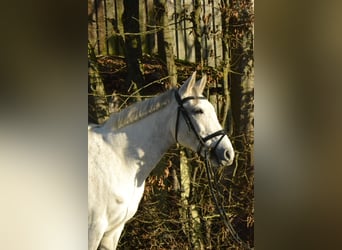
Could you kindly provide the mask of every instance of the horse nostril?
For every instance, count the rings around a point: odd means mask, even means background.
[[[229,150],[225,150],[225,151],[224,155],[227,160],[231,159],[230,158],[230,155]]]

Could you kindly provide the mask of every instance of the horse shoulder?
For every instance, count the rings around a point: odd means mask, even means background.
[[[101,221],[104,219],[109,226],[113,228],[118,227],[134,216],[137,210],[144,191],[144,185],[137,185],[135,162],[129,162],[125,156],[125,150],[127,151],[125,144],[127,140],[124,133],[118,134],[113,134],[107,137],[97,132],[90,130],[88,137],[88,182],[89,188],[88,193],[89,213],[94,215],[94,219]]]

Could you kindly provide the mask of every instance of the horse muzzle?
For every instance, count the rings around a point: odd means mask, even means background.
[[[220,130],[202,139],[202,144],[200,144],[198,148],[198,152],[203,156],[209,156],[211,161],[216,165],[228,166],[232,164],[234,159],[234,150],[226,134],[223,130]],[[204,143],[210,139],[216,137],[216,136],[220,136],[217,141],[216,141],[210,146],[203,146]],[[204,149],[204,153],[203,155],[202,149]]]
[[[223,148],[217,147],[216,150],[211,152],[210,157],[212,161],[216,162],[216,164],[224,166],[228,166],[232,165],[234,158],[234,150],[229,148],[227,148],[221,147]]]

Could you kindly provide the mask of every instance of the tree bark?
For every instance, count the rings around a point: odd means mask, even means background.
[[[251,28],[244,23],[241,22],[241,18],[230,18],[230,26],[229,35],[235,37],[237,42],[234,42],[234,46],[231,46],[231,60],[233,65],[231,74],[232,88],[231,86],[232,98],[232,111],[234,123],[234,134],[238,137],[242,138],[242,140],[237,140],[237,146],[240,147],[241,152],[246,152],[246,146],[253,144],[254,116],[253,109],[254,111],[254,68],[253,45],[253,33]],[[235,26],[241,27],[238,30],[233,28]],[[245,164],[250,164],[248,160]]]
[[[190,164],[186,155],[186,149],[184,150],[180,150],[180,163],[181,185],[181,199],[180,201],[182,205],[180,208],[180,214],[182,218],[185,223],[183,223],[183,228],[184,232],[189,233],[188,237],[192,245],[193,249],[204,249],[203,238],[201,227],[201,222],[198,210],[194,204],[191,204],[190,200],[192,199],[191,195],[192,183],[192,175],[193,171],[191,164]]]
[[[125,40],[126,56],[125,56],[128,72],[126,81],[129,86],[132,85],[134,90],[140,89],[144,85],[144,81],[142,72],[140,68],[141,56],[142,56],[141,43],[139,24],[139,0],[124,0],[124,10],[122,18],[125,33],[132,33],[125,35]]]
[[[230,51],[229,36],[229,14],[228,9],[229,5],[228,0],[221,0],[222,11],[221,12],[222,37],[223,59],[223,90],[224,96],[223,119],[222,126],[227,130],[229,135],[231,135],[233,131],[232,113],[231,106],[231,95],[230,90],[231,84],[230,77],[231,71],[230,67],[231,63]]]
[[[202,45],[201,38],[202,40],[201,23],[201,1],[199,0],[194,0],[194,10],[191,16],[193,27],[194,38],[195,52],[195,56],[196,64],[202,64]]]
[[[167,1],[165,0],[155,0],[154,2],[155,4],[157,21],[157,25],[164,28],[162,30],[157,32],[158,54],[165,63],[167,67],[168,73],[170,77],[170,82],[172,87],[176,87],[177,83],[177,71],[174,57],[173,38],[172,33],[169,26],[168,14]]]
[[[107,102],[105,90],[103,82],[98,70],[96,58],[94,51],[94,49],[91,45],[89,41],[88,42],[88,99],[88,104],[90,112],[88,122],[95,123],[103,123],[107,119],[109,115],[108,108],[108,102]]]
[[[123,6],[123,0],[117,0],[115,1],[114,2],[114,13],[111,14],[108,18],[108,20],[111,24],[112,32],[110,32],[111,36],[107,39],[109,39],[109,44],[111,44],[111,50],[110,50],[113,55],[120,55],[125,56],[126,54],[125,47],[124,26],[123,28],[122,16],[124,11]]]

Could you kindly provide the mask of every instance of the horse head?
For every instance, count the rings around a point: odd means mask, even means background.
[[[219,122],[213,106],[202,94],[207,81],[206,74],[200,80],[196,81],[196,72],[194,72],[191,77],[188,78],[178,91],[175,91],[175,98],[178,105],[176,117],[176,126],[174,134],[176,141],[182,145],[191,149],[203,156],[208,153],[210,153],[210,160],[216,165],[231,165],[234,158],[234,152],[232,144]]]

